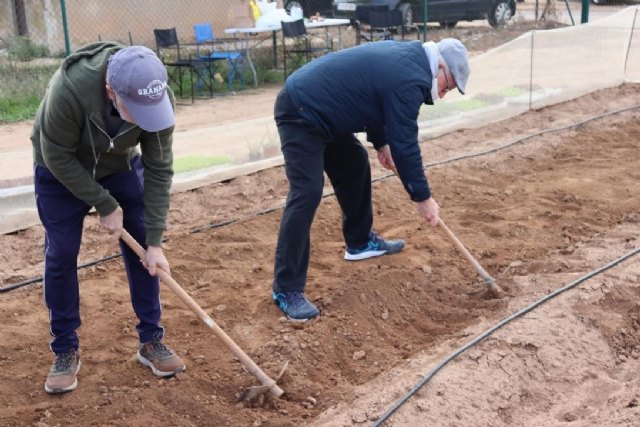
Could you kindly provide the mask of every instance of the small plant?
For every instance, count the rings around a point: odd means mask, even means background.
[[[249,161],[256,161],[261,159],[262,157],[262,141],[251,141],[247,140],[247,144],[249,151]]]
[[[278,135],[272,135],[267,129],[267,134],[263,139],[262,145],[263,147],[263,154],[265,158],[269,158],[277,156],[281,153],[280,148],[281,146]]]

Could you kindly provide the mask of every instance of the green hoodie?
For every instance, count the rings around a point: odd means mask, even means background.
[[[144,174],[144,219],[147,230],[146,244],[159,247],[165,229],[173,174],[173,162],[172,145],[173,127],[157,132],[147,132],[133,124],[127,124],[113,139],[107,134],[102,112],[107,99],[105,80],[108,60],[111,55],[126,46],[112,42],[96,42],[83,47],[67,57],[51,79],[37,113],[31,136],[35,163],[46,168],[77,197],[96,209],[101,216],[109,215],[117,209],[119,203],[96,181],[115,173],[130,170],[130,160],[139,154],[136,145],[140,144]],[[175,102],[172,91],[167,87],[173,106]]]

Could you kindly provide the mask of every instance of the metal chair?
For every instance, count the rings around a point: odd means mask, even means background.
[[[332,50],[327,46],[313,46],[305,26],[304,19],[297,20],[289,22],[281,21],[283,40],[284,77],[285,81],[289,75],[287,72],[287,58],[294,59],[298,59],[302,54],[307,62],[321,53],[323,54]],[[288,46],[287,39],[291,40]]]
[[[400,34],[403,40],[405,35],[404,28],[404,19],[400,10],[390,10],[387,6],[373,5],[361,5],[356,8],[356,45],[364,41],[371,42],[381,40],[394,40],[394,34]]]
[[[355,22],[354,20],[356,31],[356,44],[360,44],[364,41],[373,41],[378,39],[379,35],[372,32],[370,25],[370,16],[371,12],[384,12],[389,10],[387,5],[357,5],[355,12]],[[371,30],[367,33],[367,29]]]
[[[200,76],[197,65],[192,58],[188,56],[185,58],[182,54],[175,27],[167,29],[154,29],[154,36],[156,44],[156,51],[158,56],[167,68],[169,81],[174,83],[178,86],[180,97],[183,98],[183,76],[185,72],[189,75],[191,103],[193,104],[195,98],[193,73]]]

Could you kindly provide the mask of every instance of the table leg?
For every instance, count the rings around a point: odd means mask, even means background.
[[[249,35],[247,35],[245,41],[246,42],[245,46],[246,58],[249,64],[250,69],[252,74],[254,83],[254,87],[257,88],[258,86],[257,72],[256,72],[251,56],[251,51],[250,44]]]
[[[278,63],[277,46],[277,42],[276,31],[272,31],[272,36],[273,54],[274,68],[276,70],[278,70]]]

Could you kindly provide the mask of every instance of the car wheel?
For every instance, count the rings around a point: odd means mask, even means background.
[[[457,25],[458,21],[440,21],[439,24],[441,28],[446,29],[452,29]]]
[[[513,16],[513,11],[510,0],[497,0],[494,4],[489,12],[488,17],[488,21],[491,26],[495,28],[501,27],[505,25]]]

